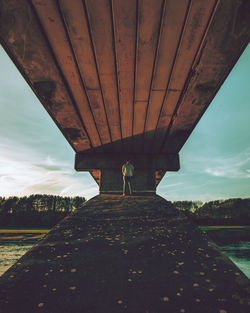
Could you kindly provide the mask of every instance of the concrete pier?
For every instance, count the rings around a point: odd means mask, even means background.
[[[126,197],[106,195],[100,195],[85,203],[83,207],[61,222],[44,238],[40,241],[0,278],[0,313],[32,312],[61,313],[159,313],[163,312],[198,313],[248,313],[250,306],[250,284],[246,276],[223,254],[207,238],[185,215],[181,215],[170,203],[158,196],[140,197]]]
[[[91,172],[94,170],[99,170],[99,179],[97,182],[99,185],[99,190],[101,194],[121,194],[123,190],[123,182],[121,169],[123,164],[128,160],[135,166],[135,172],[133,176],[133,193],[137,195],[155,195],[157,183],[157,174],[161,171],[165,173],[167,171],[178,171],[180,167],[179,158],[178,154],[124,154],[114,153],[116,154],[104,153],[77,153],[75,159],[75,169],[78,171],[87,171]]]

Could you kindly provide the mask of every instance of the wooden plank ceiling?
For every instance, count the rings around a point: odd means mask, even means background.
[[[76,152],[95,151],[145,153],[178,153],[249,41],[250,1],[246,0],[112,0],[0,0],[0,35],[1,43],[68,141]]]

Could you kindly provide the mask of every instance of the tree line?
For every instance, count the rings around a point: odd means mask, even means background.
[[[0,227],[41,227],[48,228],[52,227],[62,219],[81,206],[86,200],[84,197],[64,197],[44,194],[42,195],[37,194],[24,197],[0,197]],[[250,198],[245,199],[237,198],[222,200],[216,200],[205,203],[198,201],[176,201],[172,202],[175,207],[189,216],[196,224],[203,225],[246,225],[250,224]]]
[[[250,225],[250,198],[243,199],[239,198],[231,198],[233,199],[219,200],[214,200],[203,204],[202,202],[198,201],[177,201],[173,203],[178,210],[183,211],[192,218],[195,223],[201,225]]]
[[[37,194],[23,197],[17,197],[15,196],[6,198],[4,197],[0,197],[0,227],[40,227],[49,228],[53,226],[63,218],[70,214],[73,211],[81,206],[86,200],[84,197],[64,197],[44,194],[42,195]]]
[[[193,213],[199,209],[203,204],[203,202],[201,201],[175,201],[171,203],[179,210],[184,211],[188,211],[192,213]]]

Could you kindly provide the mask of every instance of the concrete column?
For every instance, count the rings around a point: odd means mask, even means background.
[[[95,153],[81,153],[76,154],[75,165],[75,169],[78,171],[92,171],[97,169],[100,170],[100,178],[99,189],[101,194],[121,194],[123,189],[122,165],[128,160],[134,165],[134,176],[132,179],[132,184],[133,194],[138,195],[153,195],[156,191],[156,171],[162,170],[165,171],[177,171],[179,168],[179,158],[178,154],[161,154],[157,155],[149,154],[117,154]]]
[[[133,194],[138,195],[151,195],[155,194],[156,190],[155,173],[154,169],[148,168],[143,169],[139,168],[140,169],[135,169],[134,175],[132,179],[132,186]],[[123,189],[123,178],[121,169],[114,168],[116,169],[101,169],[100,194],[121,194]]]

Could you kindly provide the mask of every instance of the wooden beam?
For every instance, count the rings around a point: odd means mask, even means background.
[[[97,0],[93,1],[88,0],[84,1],[89,23],[91,37],[97,65],[100,85],[105,111],[105,113],[100,113],[107,118],[109,128],[112,142],[116,142],[121,140],[120,120],[119,113],[119,107],[117,91],[116,69],[113,37],[112,14],[111,8],[109,0]],[[96,102],[93,98],[94,105]]]
[[[182,1],[168,0],[164,9],[163,16],[162,28],[160,36],[158,53],[156,63],[155,74],[153,80],[148,109],[148,112],[145,127],[144,151],[150,153],[154,153],[153,146],[153,141],[155,133],[159,120],[165,97],[169,94],[179,92],[179,91],[175,89],[173,90],[169,89],[169,83],[179,41],[183,26],[183,22],[189,6],[189,0]]]
[[[158,170],[179,171],[179,154],[159,154],[155,155],[149,154],[123,154],[97,153],[77,153],[75,157],[75,169],[78,171],[89,171],[95,169],[121,169],[122,165],[128,160],[134,165],[136,172],[136,168],[144,169],[151,168]]]
[[[138,31],[137,63],[136,70],[135,92],[134,115],[133,136],[144,133],[144,128],[148,103],[149,99],[150,88],[154,70],[155,54],[156,54],[159,32],[161,21],[163,2],[163,0],[149,1],[151,0],[140,0],[138,8],[139,12]],[[139,150],[142,148],[137,139],[136,145],[136,149]]]
[[[203,38],[207,25],[208,26],[213,15],[213,11],[218,0],[210,0],[205,2],[202,0],[191,1],[191,2],[186,15],[182,31],[180,35],[179,42],[176,53],[167,88],[167,92],[164,101],[154,138],[154,150],[159,152],[161,148],[172,118],[175,113],[179,98],[184,91],[185,93],[185,83],[189,76],[191,71],[191,66],[194,60],[202,42],[203,42]]]
[[[95,126],[92,113],[89,106],[83,83],[79,74],[79,70],[70,41],[67,35],[62,18],[55,1],[45,0],[42,3],[38,0],[32,0],[35,9],[38,17],[58,63],[62,72],[62,74],[65,78],[72,94],[78,106],[80,114],[86,128],[87,129],[94,147],[100,146],[99,136]],[[107,131],[107,127],[103,124],[102,139],[103,140],[110,142]]]
[[[173,153],[178,153],[216,94],[237,61],[246,46],[249,42],[250,34],[250,2],[246,0],[241,2],[235,1],[220,1],[208,29],[205,37],[193,63],[191,71],[192,75],[179,102],[175,117],[172,120],[171,126],[168,134],[165,138],[161,151]]]

